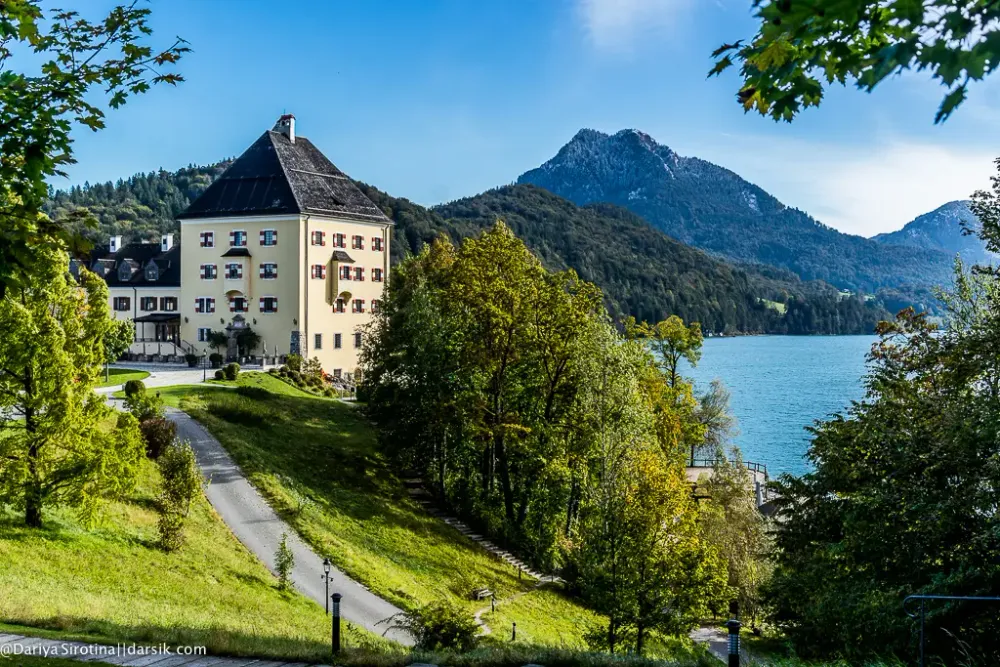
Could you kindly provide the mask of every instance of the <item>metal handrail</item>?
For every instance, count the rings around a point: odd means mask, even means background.
[[[714,467],[716,464],[725,462],[725,460],[716,458],[710,459],[704,459],[690,458],[688,461],[688,467],[703,467],[707,468]],[[767,473],[766,464],[749,461],[743,461],[744,465],[749,471],[763,473],[766,477]]]
[[[931,595],[913,594],[906,597],[902,604],[904,612],[911,618],[920,620],[920,644],[919,651],[920,667],[925,667],[925,600],[932,600],[982,601],[991,602],[1000,602],[1000,597],[984,596],[963,596]],[[907,609],[907,604],[912,600],[919,600],[920,604],[919,611],[911,611]]]

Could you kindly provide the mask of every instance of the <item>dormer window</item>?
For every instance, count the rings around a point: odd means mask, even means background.
[[[158,265],[154,262],[150,261],[147,265],[145,271],[145,277],[147,281],[154,281],[158,280],[159,276],[159,269]]]
[[[131,261],[127,260],[122,262],[119,266],[118,271],[118,277],[120,281],[124,282],[130,280],[133,274],[134,270]]]

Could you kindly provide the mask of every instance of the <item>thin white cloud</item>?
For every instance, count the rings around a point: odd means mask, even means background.
[[[682,153],[693,154],[728,168],[772,194],[787,205],[802,209],[824,223],[845,232],[867,236],[898,229],[914,218],[953,200],[968,198],[974,190],[989,188],[989,177],[997,172],[992,162],[998,155],[997,150],[968,146],[950,146],[899,139],[866,149],[799,140],[781,139],[770,136],[730,136],[724,145],[688,147]]]
[[[578,11],[584,29],[590,39],[598,49],[615,52],[630,52],[635,42],[652,33],[673,30],[695,4],[695,0],[579,0]]]

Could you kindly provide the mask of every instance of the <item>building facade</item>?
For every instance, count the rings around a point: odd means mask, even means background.
[[[324,369],[333,375],[355,373],[366,325],[377,310],[389,273],[389,250],[392,222],[306,138],[295,136],[295,118],[286,114],[238,158],[179,218],[181,228],[179,336],[199,354],[213,352],[207,341],[210,331],[225,331],[233,340],[242,328],[249,327],[262,339],[254,355],[280,358],[290,353],[318,358]]]

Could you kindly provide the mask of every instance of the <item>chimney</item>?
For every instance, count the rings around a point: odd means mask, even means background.
[[[172,248],[174,244],[174,235],[171,233],[169,233],[161,236],[161,252],[166,252]]]
[[[111,236],[109,242],[109,251],[112,253],[116,253],[121,249],[122,245],[122,236]]]
[[[295,117],[291,114],[283,114],[276,123],[273,130],[282,134],[289,138],[290,143],[295,143]]]

